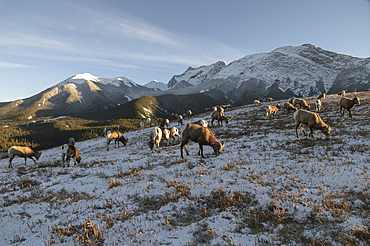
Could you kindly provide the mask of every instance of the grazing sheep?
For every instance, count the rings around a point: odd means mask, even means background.
[[[165,126],[169,127],[169,119],[158,118],[158,124],[160,128],[164,128]]]
[[[195,116],[193,112],[189,109],[187,112],[187,116],[189,120],[190,118]]]
[[[178,122],[177,120],[178,124],[178,125],[182,125],[183,123],[183,119],[182,115],[179,115],[178,118]]]
[[[147,127],[151,127],[151,118],[147,118]]]
[[[128,132],[128,131],[127,127],[126,127],[122,125],[118,125],[117,130],[122,133],[127,132]]]
[[[225,121],[227,125],[230,120],[230,119],[225,116],[224,114],[217,111],[213,111],[211,115],[211,121],[212,127],[214,126],[213,123],[214,120],[217,120],[218,121],[218,125],[220,125],[220,121],[222,126],[222,121]]]
[[[151,130],[150,135],[150,139],[148,143],[149,146],[153,153],[154,149],[155,150],[159,151],[159,148],[162,137],[162,131],[159,127],[155,127],[155,128]]]
[[[108,131],[113,132],[114,131],[113,127],[105,127],[103,131],[103,136],[106,137],[108,132]]]
[[[345,97],[341,98],[339,103],[340,105],[340,110],[341,116],[344,116],[345,108],[349,113],[349,117],[352,118],[352,114],[351,112],[355,105],[360,105],[360,100],[357,96],[352,99]]]
[[[277,112],[278,112],[279,108],[280,108],[280,104],[275,105],[277,106],[270,106],[270,105],[266,107],[266,115],[268,118],[275,117]]]
[[[291,113],[292,111],[294,112],[298,109],[295,107],[290,103],[285,102],[283,105],[283,111],[287,113]]]
[[[298,128],[300,127],[301,130],[306,137],[307,135],[303,130],[303,126],[307,126],[310,130],[310,132],[309,136],[313,137],[313,129],[321,130],[328,137],[331,130],[330,126],[325,123],[320,117],[317,113],[301,109],[301,110],[296,111],[294,114],[294,119],[296,123],[296,134],[298,139]]]
[[[318,95],[320,96],[316,99],[323,100],[324,100],[326,95],[325,94],[325,93],[320,94],[322,95]]]
[[[293,105],[294,98],[295,100],[296,98],[295,97],[291,97],[288,101],[288,103],[292,104]]]
[[[293,106],[296,107],[296,105],[299,105],[301,109],[304,109],[309,110],[310,108],[310,107],[306,101],[302,99],[296,98],[293,101]]]
[[[204,127],[208,127],[208,122],[206,120],[202,119],[200,120],[199,120],[195,122],[191,123],[193,124],[197,124]]]
[[[322,104],[321,100],[317,99],[316,101],[315,99],[315,107],[316,111],[320,111],[322,106]]]
[[[256,105],[260,105],[262,103],[258,100],[254,100],[254,104]]]
[[[172,113],[170,114],[173,116],[174,120],[177,120],[178,118],[178,114]]]
[[[162,129],[162,140],[166,140],[167,146],[169,146],[170,142],[170,130],[168,129]]]
[[[345,97],[346,95],[346,94],[345,90],[343,90],[337,94],[341,96],[341,97]]]
[[[13,146],[8,149],[9,160],[9,164],[8,168],[13,168],[11,163],[15,156],[24,157],[25,161],[25,166],[26,164],[26,159],[29,158],[33,160],[36,165],[36,160],[32,158],[35,157],[38,161],[40,157],[42,152],[41,151],[39,152],[33,150],[29,147],[15,146]]]
[[[70,166],[70,159],[73,158],[74,160],[74,164],[75,166],[77,161],[79,164],[82,158],[79,154],[79,152],[76,146],[69,144],[65,144],[61,146],[62,158],[62,164],[63,168],[66,160],[67,162],[67,166]]]
[[[269,102],[275,101],[274,100],[274,99],[270,97],[268,97],[266,101]]]
[[[203,150],[203,145],[208,145],[212,147],[216,155],[219,155],[225,144],[225,142],[223,141],[219,142],[213,134],[210,128],[197,125],[198,124],[187,123],[189,124],[187,124],[181,128],[181,132],[182,140],[180,148],[181,148],[181,156],[183,159],[183,148],[185,145],[185,150],[187,155],[189,155],[188,149],[187,148],[187,144],[188,146],[190,140],[198,143],[199,144],[199,148],[198,155],[200,154],[204,159]]]
[[[114,146],[116,149],[116,144],[117,144],[119,148],[119,142],[120,142],[125,146],[126,146],[128,139],[124,137],[122,133],[118,131],[114,131],[112,132],[108,132],[107,135],[106,140],[107,138],[106,144],[106,148],[108,152],[109,150],[109,145],[112,140],[116,141]]]
[[[179,140],[180,143],[180,138],[179,131],[176,127],[172,127],[170,130],[170,137],[173,138],[174,142],[174,145],[176,141],[175,137],[177,136]]]

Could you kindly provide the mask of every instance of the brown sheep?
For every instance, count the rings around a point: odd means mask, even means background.
[[[296,105],[299,105],[301,109],[304,109],[309,110],[310,108],[310,107],[306,101],[302,99],[296,98],[293,101],[293,106],[296,107]]]
[[[303,126],[307,126],[310,130],[310,132],[309,137],[313,137],[313,129],[321,130],[326,136],[329,136],[331,130],[330,126],[325,123],[320,117],[317,113],[300,109],[302,110],[299,110],[294,113],[294,117],[296,124],[296,134],[298,139],[298,128],[300,127],[301,131],[303,132],[306,137],[307,135],[303,130]]]
[[[127,132],[128,132],[128,131],[127,127],[126,127],[122,125],[118,125],[117,130],[122,133]]]
[[[270,97],[268,97],[266,101],[269,102],[275,101],[274,100],[274,99]]]
[[[169,127],[169,119],[158,118],[158,124],[160,128],[164,128],[165,126]]]
[[[25,166],[26,164],[26,159],[29,158],[33,160],[36,165],[36,160],[32,158],[35,157],[38,161],[41,155],[41,152],[38,152],[33,150],[29,147],[15,146],[13,146],[8,149],[9,159],[9,164],[8,168],[13,168],[11,163],[15,156],[24,157],[25,161]]]
[[[256,105],[260,105],[262,103],[258,100],[254,100],[254,104]]]
[[[280,104],[275,105],[277,106],[267,106],[266,111],[266,116],[270,118],[271,116],[275,117],[277,112],[278,112],[279,108],[280,108]]]
[[[220,125],[220,121],[222,126],[222,122],[225,121],[227,125],[230,120],[230,119],[225,116],[224,114],[217,111],[213,111],[211,115],[211,124],[213,128],[214,125],[213,124],[214,120],[217,120],[218,121],[218,125]]]
[[[182,115],[179,115],[178,118],[177,123],[178,121],[178,125],[182,125],[183,123],[183,119]]]
[[[112,140],[116,141],[115,142],[115,147],[114,145],[115,149],[117,144],[119,148],[119,142],[120,142],[125,146],[126,146],[128,139],[124,137],[122,133],[118,131],[114,131],[112,132],[108,132],[107,135],[106,140],[107,138],[106,144],[106,148],[108,152],[109,150],[109,145]]]
[[[297,111],[297,108],[295,107],[290,103],[285,102],[283,105],[283,111],[287,113],[291,113],[293,110],[293,112]]]
[[[322,100],[320,99],[324,100],[326,96],[325,93],[323,93],[320,95],[319,96],[317,99]]]
[[[212,147],[216,155],[219,155],[225,144],[225,142],[223,141],[219,142],[208,127],[198,126],[200,125],[194,124],[189,123],[181,127],[181,132],[182,140],[180,148],[181,150],[181,156],[183,159],[183,148],[185,145],[185,150],[187,155],[190,155],[189,154],[187,147],[188,143],[189,145],[190,140],[198,143],[199,144],[199,148],[198,155],[202,155],[200,156],[204,158],[203,151],[203,145],[207,145]]]
[[[195,116],[193,112],[190,110],[189,111],[188,109],[187,114],[188,119],[190,119],[190,118]]]
[[[342,97],[344,98],[341,98],[339,103],[340,105],[340,110],[341,116],[344,116],[345,108],[349,113],[349,117],[352,118],[352,114],[351,111],[355,106],[356,105],[360,105],[360,99],[357,97],[352,98],[354,99],[350,99],[346,97]]]
[[[62,164],[63,168],[66,160],[67,162],[67,166],[70,166],[70,159],[73,158],[74,160],[74,164],[75,166],[77,161],[79,164],[82,158],[79,154],[79,152],[76,146],[68,144],[64,144],[61,148],[62,156]]]

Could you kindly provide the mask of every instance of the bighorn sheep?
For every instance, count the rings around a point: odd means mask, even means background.
[[[158,118],[158,121],[157,119],[159,127],[162,128],[165,126],[169,127],[169,119]]]
[[[322,104],[321,100],[317,99],[316,101],[315,99],[315,107],[316,111],[320,111],[322,106]]]
[[[346,95],[346,94],[345,90],[343,90],[337,94],[341,96],[341,97],[345,97]]]
[[[283,105],[283,111],[287,113],[290,113],[292,111],[294,112],[298,109],[295,107],[290,103],[285,102]]]
[[[172,113],[170,114],[173,116],[174,120],[178,120],[178,114]]]
[[[280,108],[280,104],[275,105],[277,106],[267,106],[266,111],[266,116],[269,118],[271,118],[271,116],[275,117],[277,112],[278,112],[279,108]]]
[[[185,145],[185,150],[187,155],[189,155],[188,149],[187,148],[187,144],[188,146],[190,140],[198,143],[199,144],[199,148],[198,155],[200,154],[204,159],[203,150],[203,145],[208,145],[212,147],[216,155],[219,155],[225,144],[225,142],[223,141],[219,142],[208,127],[203,127],[196,124],[189,123],[181,127],[181,132],[182,140],[180,148],[181,150],[181,156],[183,159],[183,148]]]
[[[11,163],[15,156],[24,157],[25,161],[25,166],[26,164],[26,159],[29,158],[33,160],[36,165],[36,160],[32,158],[35,157],[38,161],[40,157],[42,152],[38,152],[33,150],[29,147],[15,146],[13,146],[8,149],[9,159],[9,164],[8,168],[13,168]]]
[[[143,129],[144,129],[144,123],[142,122],[138,122],[140,123],[136,123],[135,125],[139,131]]]
[[[254,104],[256,105],[260,105],[262,103],[258,100],[254,100]]]
[[[151,118],[147,118],[147,127],[151,127]]]
[[[178,122],[177,120],[178,124],[178,125],[182,125],[183,123],[183,119],[182,115],[179,115],[178,118]]]
[[[296,98],[293,101],[293,106],[296,107],[296,105],[299,105],[301,109],[304,109],[309,110],[310,108],[310,107],[306,101],[302,99]]]
[[[193,112],[189,109],[187,112],[187,116],[189,120],[190,118],[195,116]]]
[[[217,120],[218,121],[218,125],[220,125],[220,121],[222,126],[222,121],[225,121],[227,125],[230,120],[230,119],[225,116],[224,114],[217,111],[213,111],[211,115],[211,121],[212,127],[214,126],[213,123],[214,120]]]
[[[191,123],[194,124],[196,124],[204,127],[208,127],[208,122],[206,120],[202,119],[200,120],[199,120],[195,122]]]
[[[330,126],[325,123],[320,117],[317,113],[301,109],[295,112],[294,115],[297,139],[298,137],[298,128],[300,127],[301,130],[306,137],[307,135],[303,130],[303,126],[307,126],[310,130],[310,132],[309,137],[313,137],[313,129],[321,130],[328,137],[331,130]]]
[[[162,129],[162,141],[163,139],[166,140],[167,146],[169,146],[170,142],[170,130],[168,129]]]
[[[74,160],[74,164],[75,166],[77,161],[79,164],[82,158],[79,154],[79,152],[76,146],[69,144],[65,144],[61,146],[62,158],[62,164],[63,168],[66,160],[67,162],[67,166],[70,166],[70,159],[73,158]]]
[[[274,99],[270,97],[268,97],[266,101],[269,102],[275,101],[274,100]]]
[[[317,99],[322,100],[320,99],[324,100],[326,96],[325,93],[323,93],[320,95],[319,96]]]
[[[155,128],[151,130],[150,135],[150,139],[148,143],[149,146],[152,151],[156,150],[156,148],[159,152],[159,148],[162,137],[162,131],[159,127],[155,127]]]
[[[107,133],[106,142],[106,148],[108,152],[109,150],[109,145],[112,140],[116,141],[115,142],[114,148],[115,146],[115,149],[117,144],[119,148],[119,142],[120,142],[125,146],[126,146],[128,139],[124,137],[122,133],[118,131],[112,131],[114,132],[109,132]]]
[[[345,108],[349,113],[349,117],[352,118],[352,114],[351,111],[355,106],[356,105],[360,105],[360,100],[357,96],[352,99],[345,97],[341,98],[339,103],[340,105],[340,110],[341,116],[344,116]]]
[[[179,131],[176,127],[172,127],[170,131],[170,137],[173,138],[175,144],[176,141],[175,136],[177,136],[179,140],[180,143],[180,138]]]
[[[103,136],[106,137],[108,132],[108,131],[113,132],[114,131],[113,127],[105,127],[103,131]]]
[[[291,97],[288,101],[288,103],[292,104],[293,105],[294,98],[295,100],[296,98],[295,97]]]

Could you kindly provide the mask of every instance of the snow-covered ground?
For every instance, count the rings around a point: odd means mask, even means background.
[[[147,144],[150,128],[123,134],[128,138],[128,145],[114,148],[112,142],[109,152],[105,147],[105,139],[101,138],[75,143],[83,159],[80,165],[62,168],[60,148],[44,150],[36,166],[28,158],[26,167],[22,158],[13,159],[13,169],[8,169],[8,158],[0,161],[1,172],[0,245],[65,245],[78,244],[129,245],[268,245],[272,244],[285,245],[324,243],[338,245],[346,242],[363,245],[369,244],[370,211],[369,94],[360,94],[362,104],[353,109],[353,119],[339,116],[338,95],[331,95],[325,99],[320,117],[331,126],[332,134],[327,140],[322,133],[315,131],[315,140],[304,137],[296,138],[292,115],[285,116],[281,111],[274,119],[266,119],[264,102],[261,106],[250,105],[229,110],[224,113],[232,120],[227,125],[210,127],[219,141],[224,140],[226,144],[221,155],[215,156],[211,147],[204,146],[205,159],[197,156],[198,146],[195,142],[189,144],[190,157],[180,158],[179,140],[167,147],[164,143],[160,153],[151,153]],[[211,121],[208,113],[184,122],[195,121],[202,118]],[[172,121],[171,126],[178,125]]]

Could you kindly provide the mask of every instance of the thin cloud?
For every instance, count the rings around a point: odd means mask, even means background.
[[[0,67],[11,68],[35,68],[32,66],[22,64],[10,63],[4,62],[0,62]]]

